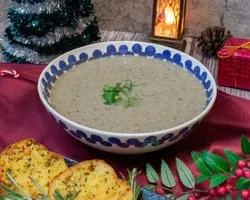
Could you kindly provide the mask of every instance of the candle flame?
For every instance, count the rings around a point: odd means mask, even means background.
[[[165,8],[165,20],[166,24],[174,24],[175,22],[175,18],[173,10],[169,8]]]
[[[154,35],[157,36],[171,38],[177,38],[179,29],[178,30],[180,17],[181,15],[180,10],[181,1],[179,0],[157,0],[156,15],[155,24]]]

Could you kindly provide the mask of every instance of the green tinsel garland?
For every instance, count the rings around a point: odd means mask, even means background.
[[[27,58],[20,58],[13,55],[7,52],[6,51],[3,47],[2,49],[2,50],[3,58],[4,56],[6,62],[11,63],[29,63],[31,62],[27,62],[26,59]]]
[[[61,39],[61,40],[54,44],[49,46],[39,46],[26,44],[25,47],[26,47],[33,50],[37,52],[41,55],[46,55],[58,54],[71,50],[73,46],[74,47],[77,48],[86,45],[91,44],[91,43],[99,40],[100,39],[98,26],[96,18],[85,28],[85,29],[82,34],[70,37],[65,37]],[[8,28],[7,27],[4,37],[6,37],[11,44],[15,44],[23,46],[23,44],[19,42],[16,41]]]
[[[43,3],[47,0],[11,0],[17,3],[28,3],[32,4],[39,3]]]
[[[89,17],[93,12],[93,4],[89,0],[85,0],[77,1],[71,0],[65,2],[65,7],[58,11],[56,11],[52,14],[43,13],[38,15],[36,14],[24,14],[16,12],[14,8],[10,8],[8,11],[8,17],[10,21],[12,32],[15,32],[20,35],[27,35],[25,36],[32,35],[41,36],[45,34],[45,33],[49,31],[53,31],[56,26],[66,26],[77,27],[77,20],[79,16],[84,17]]]
[[[91,0],[64,0],[64,2],[56,0],[52,0],[51,5],[54,3],[59,3],[60,7],[60,12],[57,7],[54,6],[55,10],[47,13],[41,4],[43,2],[45,7],[47,1],[43,0],[14,0],[14,2],[19,3],[26,4],[19,7],[15,4],[15,8],[11,8],[8,13],[8,17],[10,20],[10,26],[6,29],[3,41],[3,56],[7,62],[20,63],[47,63],[61,54],[73,49],[99,41],[100,37],[98,22],[94,15],[93,5]],[[42,8],[42,12],[32,12],[25,9],[25,5],[30,4],[35,7],[35,3],[41,3],[38,5]]]

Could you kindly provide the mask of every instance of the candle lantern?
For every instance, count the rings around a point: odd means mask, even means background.
[[[184,28],[185,18],[186,4],[186,0],[154,0],[153,20],[152,23],[152,31],[149,40],[154,41],[154,42],[164,44],[170,47],[180,50],[184,50],[185,48],[186,42],[184,39]]]

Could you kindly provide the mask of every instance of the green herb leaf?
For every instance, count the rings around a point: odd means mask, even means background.
[[[241,194],[238,195],[236,200],[243,200],[240,195]]]
[[[238,179],[236,183],[236,188],[238,188],[240,190],[249,189],[250,187],[250,179],[249,179],[242,177]]]
[[[127,80],[125,84],[122,87],[121,83],[115,83],[117,84],[113,87],[114,86],[105,85],[103,89],[103,93],[102,96],[104,100],[104,104],[109,105],[115,104],[116,105],[121,105],[125,107],[126,108],[132,106],[134,106],[138,101],[139,100],[135,97],[130,95],[130,91],[131,93],[133,86],[134,88],[132,81]]]
[[[151,184],[149,184],[143,187],[146,189],[152,191],[155,189],[155,185]]]
[[[232,197],[230,193],[224,196],[224,200],[232,200]]]
[[[187,200],[190,195],[191,194],[186,194],[176,199],[177,200]]]
[[[163,160],[162,159],[161,170],[161,179],[164,186],[172,188],[173,187],[177,184],[176,183],[174,179],[173,175],[169,167],[165,161]]]
[[[79,194],[80,194],[81,190],[76,193],[74,194],[70,194],[68,197],[68,200],[75,200]],[[137,200],[136,198],[135,200]]]
[[[180,159],[176,158],[177,168],[178,174],[182,183],[184,183],[182,184],[188,188],[194,188],[195,184],[195,179],[193,175],[189,169]]]
[[[210,182],[210,188],[212,188],[217,186],[225,182],[229,177],[222,175],[216,174],[212,176]]]
[[[237,162],[241,159],[242,159],[240,156],[231,151],[226,149],[225,152],[225,154],[228,160],[233,167],[236,167],[237,166]]]
[[[130,186],[131,187],[133,192],[134,200],[138,200],[139,196],[140,196],[141,190],[140,186],[138,185],[136,181],[136,177],[141,173],[140,171],[138,172],[136,168],[132,168],[134,169],[131,171],[128,170],[129,179],[128,182]]]
[[[43,196],[44,198],[50,200],[45,196],[47,195],[45,191],[43,189],[38,182],[31,177],[28,177],[32,182],[39,190]]]
[[[167,200],[175,200],[175,198],[174,194],[165,194],[167,195],[163,195],[167,198],[169,199]]]
[[[246,136],[242,136],[241,139],[241,149],[243,153],[247,155],[250,154],[250,143],[247,137]]]
[[[202,154],[202,156],[204,160],[209,167],[216,172],[221,173],[228,173],[230,172],[230,168],[226,160],[220,156],[209,152],[208,151],[204,151]]]
[[[199,175],[197,179],[197,183],[200,183],[208,179],[210,177],[205,176],[202,174],[200,175]]]
[[[7,192],[7,198],[6,196],[7,200],[9,197],[11,200],[11,196],[13,199],[13,197],[20,198],[23,200],[25,200],[29,198],[25,196],[23,196],[21,195],[16,192],[7,186],[3,184],[0,184],[0,187]]]
[[[121,87],[121,83],[117,83],[113,90],[116,92],[120,92],[122,88]]]
[[[209,177],[213,175],[213,172],[212,171],[207,165],[203,159],[200,153],[196,152],[192,152],[191,155],[193,160],[196,165],[196,166],[198,169],[204,176]]]
[[[7,172],[7,174],[6,172],[7,176],[10,180],[15,186],[19,191],[23,197],[28,198],[25,194],[21,187],[19,185],[14,179],[11,174]]]
[[[115,98],[116,96],[115,92],[106,92],[103,94],[104,102],[105,104],[110,105],[114,103],[115,102]]]
[[[59,191],[55,190],[53,194],[53,197],[58,200],[65,200],[63,196],[61,195]]]
[[[105,85],[103,89],[104,92],[113,92],[115,90],[110,86]]]
[[[149,163],[147,163],[146,166],[146,175],[148,179],[149,182],[153,183],[157,183],[157,182],[159,179],[159,177],[157,173]]]
[[[128,89],[129,93],[132,89],[133,87],[133,85],[132,81],[128,80],[127,80],[125,85],[122,87]]]

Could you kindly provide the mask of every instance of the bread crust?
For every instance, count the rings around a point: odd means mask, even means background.
[[[17,191],[15,187],[11,184],[5,172],[9,172],[23,190],[25,194],[31,197],[36,198],[40,197],[40,192],[30,180],[29,177],[31,177],[37,181],[41,186],[46,193],[49,187],[50,181],[59,173],[67,169],[67,166],[62,156],[58,154],[53,152],[49,152],[47,148],[44,145],[40,144],[33,139],[29,138],[10,145],[3,150],[0,155],[0,182],[5,184],[14,190]]]
[[[49,188],[48,194],[49,198],[54,199],[53,196],[54,191],[58,191],[64,196],[73,195],[80,191],[76,199],[77,200],[124,200],[133,200],[133,194],[131,189],[127,181],[118,178],[113,168],[106,163],[106,162],[102,160],[98,160],[94,159],[81,162],[71,167],[57,175],[52,181]]]

